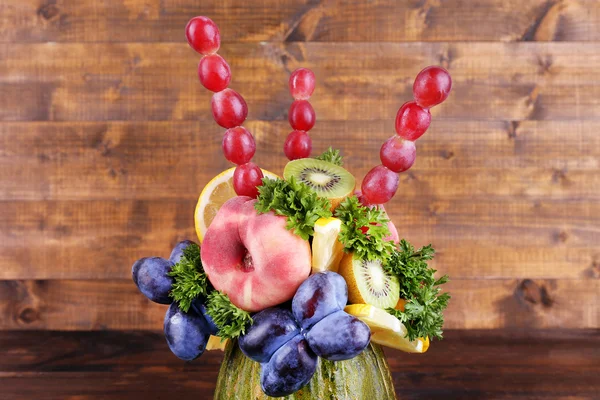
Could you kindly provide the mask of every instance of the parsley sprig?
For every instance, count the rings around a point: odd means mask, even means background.
[[[207,313],[209,314],[215,324],[219,329],[219,335],[222,339],[229,338],[235,338],[244,334],[247,327],[253,323],[253,321],[249,313],[239,308],[232,303],[226,294],[217,291],[213,291],[208,296],[206,304]]]
[[[343,166],[343,160],[339,150],[335,149],[335,151],[332,147],[328,147],[330,148],[320,155],[314,158],[316,159],[326,161],[334,164],[339,166]]]
[[[339,237],[340,242],[344,245],[346,252],[353,251],[362,259],[371,260],[379,260],[385,265],[388,261],[394,252],[395,246],[393,242],[384,240],[390,233],[387,225],[389,220],[384,211],[374,207],[363,206],[355,195],[345,198],[335,211],[335,216],[342,221],[341,231]]]
[[[314,224],[320,218],[326,218],[331,217],[330,202],[325,198],[319,197],[316,192],[306,185],[300,182],[296,181],[294,177],[290,177],[288,181],[281,179],[263,179],[263,184],[258,187],[259,195],[255,204],[255,209],[260,213],[266,213],[272,210],[275,214],[287,217],[287,229],[291,230],[296,234],[306,240],[314,234]]]
[[[403,239],[400,243],[399,248],[392,255],[388,263],[384,267],[387,271],[397,276],[400,283],[400,297],[407,300],[403,311],[388,307],[387,311],[401,321],[407,329],[407,336],[411,340],[421,337],[425,337],[441,339],[444,319],[443,312],[447,306],[451,296],[447,293],[441,293],[440,285],[448,282],[448,276],[446,275],[436,280],[434,276],[436,270],[429,267],[427,262],[433,258],[435,252],[431,245],[425,246],[417,250],[410,243]]]
[[[191,305],[194,300],[199,297],[206,297],[209,291],[212,287],[202,266],[200,258],[200,247],[194,243],[186,247],[183,251],[183,255],[178,263],[174,265],[168,275],[174,278],[174,282],[171,289],[170,295],[184,312],[188,312]]]
[[[206,306],[207,312],[219,329],[218,335],[223,339],[228,338],[233,339],[244,333],[246,329],[253,321],[249,313],[235,306],[226,295],[213,288],[203,268],[200,256],[200,247],[196,244],[191,244],[183,250],[183,255],[178,263],[173,266],[168,275],[175,279],[171,289],[170,295],[179,306],[181,310],[187,313],[195,299],[202,299]]]

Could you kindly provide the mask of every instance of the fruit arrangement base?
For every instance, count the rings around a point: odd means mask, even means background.
[[[281,398],[288,400],[312,399],[317,400],[348,400],[365,399],[392,400],[396,399],[392,378],[382,349],[379,345],[371,343],[360,355],[350,360],[334,362],[320,359],[314,375],[308,385],[291,395]],[[236,341],[230,341],[227,346],[219,374],[214,396],[214,400],[230,400],[234,399],[253,400],[272,399],[263,393],[260,384],[260,364],[247,358],[241,351]]]

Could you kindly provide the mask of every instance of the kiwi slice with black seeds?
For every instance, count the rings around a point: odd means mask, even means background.
[[[385,271],[380,261],[376,260],[371,261],[358,258],[354,253],[346,253],[342,259],[338,271],[346,280],[348,287],[348,298],[350,303],[355,304],[369,304],[383,309],[395,307],[399,299],[399,282],[397,277]]]
[[[354,176],[345,169],[329,162],[310,158],[304,158],[291,161],[284,167],[284,179],[289,180],[293,175],[296,180],[305,184],[317,192],[319,196],[327,198],[331,201],[333,210],[345,198],[354,191],[356,182]]]

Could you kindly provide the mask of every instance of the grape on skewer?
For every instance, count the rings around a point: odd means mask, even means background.
[[[202,57],[198,67],[198,73],[199,79],[203,86],[209,90],[215,92],[219,92],[227,88],[231,79],[231,73],[229,65],[222,57],[217,54],[213,54]]]
[[[314,91],[315,85],[315,75],[310,69],[306,68],[299,68],[292,73],[289,80],[289,89],[292,96],[295,100],[308,100]]]
[[[299,68],[292,73],[289,80],[289,86],[290,92],[294,100],[289,109],[288,118],[290,125],[294,130],[288,136],[284,144],[284,153],[289,160],[292,160],[309,157],[312,149],[312,141],[308,133],[314,126],[316,119],[316,115],[314,109],[308,101],[314,90],[315,86],[315,78],[314,74],[310,69],[304,68]]]
[[[382,146],[380,150],[380,157],[382,164],[371,169],[364,178],[361,187],[362,194],[361,201],[367,205],[384,204],[393,197],[399,186],[399,179],[396,173],[406,171],[414,164],[416,156],[416,149],[414,141],[423,135],[429,127],[431,120],[429,108],[441,103],[448,97],[452,84],[449,73],[443,68],[436,66],[430,66],[421,71],[416,77],[413,87],[414,101],[403,104],[398,111],[395,122],[396,135],[388,139]]]
[[[214,120],[219,125],[227,129],[223,138],[222,147],[226,159],[237,165],[233,178],[234,188],[237,194],[255,197],[259,194],[257,187],[262,185],[263,171],[255,164],[250,162],[255,153],[256,143],[251,133],[241,125],[246,120],[248,113],[248,107],[242,96],[233,89],[228,88],[231,78],[231,71],[229,65],[220,55],[216,54],[220,46],[220,35],[217,25],[207,17],[195,17],[186,25],[186,35],[188,42],[193,49],[203,55],[198,67],[198,77],[203,86],[209,90],[215,92],[211,100],[211,108]]]
[[[309,157],[312,149],[312,140],[308,134],[304,131],[298,130],[293,130],[288,136],[284,145],[284,152],[288,158],[288,159],[292,160]]]
[[[186,26],[186,37],[189,44],[194,50],[203,55],[212,54],[217,52],[220,46],[220,33],[218,27],[209,17],[199,16],[191,19]]]
[[[224,155],[227,160],[237,165],[241,165],[250,162],[255,153],[256,145],[253,136],[247,129],[242,126],[238,126],[227,130],[223,138],[222,146]]]

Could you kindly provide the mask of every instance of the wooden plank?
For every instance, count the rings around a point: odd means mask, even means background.
[[[56,280],[58,281],[0,281],[0,314],[2,318],[0,330],[24,329],[43,330],[88,330],[161,329],[166,306],[152,303],[140,294],[132,281]],[[81,260],[84,269],[86,260]]]
[[[393,201],[388,210],[401,235],[418,246],[432,243],[439,253],[432,265],[456,279],[518,278],[523,277],[557,279],[597,278],[600,274],[598,253],[600,205],[593,201],[528,201],[509,199],[504,201],[415,199]],[[168,256],[173,245],[183,239],[195,239],[193,216],[195,200],[188,200],[3,202],[0,211],[0,279],[129,279],[132,261],[145,256]]]
[[[595,346],[600,338],[597,331],[448,331],[443,341],[435,342],[427,353],[417,356],[412,356],[399,352],[386,350],[387,359],[393,376],[396,389],[400,399],[498,399],[596,399],[600,391],[596,377],[600,363],[600,354]],[[581,349],[573,349],[571,342],[583,345]],[[576,375],[580,375],[573,379],[565,378]]]
[[[167,255],[171,246],[182,238],[193,238],[193,213],[196,197],[205,183],[228,165],[219,154],[221,129],[194,122],[171,123],[0,123],[0,196],[4,201],[0,212],[0,279],[127,279],[129,266],[134,259],[149,255]],[[599,202],[598,165],[600,146],[597,123],[575,122],[524,122],[516,125],[499,122],[435,120],[430,132],[419,141],[419,160],[409,174],[404,174],[399,194],[387,207],[402,234],[419,246],[431,242],[439,250],[438,268],[456,278],[472,278],[474,267],[485,278],[519,278],[525,270],[530,278],[577,278],[598,276]],[[391,121],[326,122],[320,122],[313,136],[316,151],[337,143],[342,144],[349,169],[360,178],[376,162],[379,145],[393,129]],[[285,160],[280,151],[288,124],[251,121],[247,125],[257,136],[259,147],[256,159],[261,166],[280,173]],[[92,260],[82,269],[81,259]]]
[[[0,264],[7,269],[0,273],[0,279],[29,279],[43,274],[44,278],[61,279],[67,278],[76,279],[130,279],[130,266],[136,259],[153,254],[167,257],[171,249],[178,241],[188,238],[195,239],[193,216],[195,201],[156,202],[134,201],[115,201],[58,202],[43,201],[32,203],[2,203],[2,241],[0,253]]]
[[[600,389],[597,378],[600,371],[600,337],[597,331],[472,331],[447,331],[443,341],[435,342],[426,354],[415,356],[386,348],[386,354],[399,399],[446,399],[450,398],[473,399],[489,398],[502,399],[595,399]],[[82,399],[113,399],[161,398],[175,395],[179,398],[211,399],[223,353],[208,352],[194,362],[184,363],[170,354],[161,333],[123,332],[0,332],[0,342],[6,350],[0,362],[0,392],[4,399],[50,399],[74,397]]]
[[[161,329],[165,307],[150,302],[141,295],[131,281],[50,280],[46,281],[0,281],[0,330],[94,330]],[[446,286],[453,297],[446,315],[446,329],[540,328],[566,328],[575,329],[600,327],[600,311],[597,298],[600,288],[600,279],[568,280],[463,280],[454,279]]]
[[[470,4],[467,8],[461,0],[396,2],[392,0],[360,1],[333,1],[321,2],[284,0],[238,3],[234,6],[215,0],[204,0],[201,7],[193,0],[139,0],[135,1],[109,0],[99,4],[74,0],[60,0],[48,2],[37,0],[25,0],[0,4],[0,11],[4,17],[0,25],[0,36],[4,42],[116,42],[181,41],[183,30],[188,20],[199,13],[210,16],[219,24],[224,41],[317,41],[376,42],[419,41],[513,41],[524,40],[599,41],[600,8],[594,0],[547,2],[543,0],[491,0]]]
[[[286,84],[290,71],[300,66],[313,68],[318,78],[318,87],[311,101],[320,120],[393,120],[398,107],[412,97],[412,83],[419,70],[428,65],[441,63],[449,68],[454,80],[454,89],[447,103],[433,110],[436,119],[496,120],[597,120],[600,116],[600,80],[595,72],[600,62],[600,45],[596,43],[507,44],[503,43],[294,43],[282,44],[262,42],[254,44],[234,44],[222,46],[221,54],[230,62],[233,73],[232,87],[244,95],[249,105],[251,120],[284,120],[291,100]],[[0,120],[9,121],[53,120],[57,121],[114,120],[212,120],[209,105],[210,94],[200,86],[196,74],[197,55],[185,44],[136,43],[122,44],[48,44],[0,44],[0,89],[4,94],[0,100]]]
[[[0,123],[0,200],[20,200],[167,199],[194,199],[213,176],[231,166],[220,153],[223,130],[214,123],[182,122],[105,123],[101,122],[39,123]],[[402,182],[399,192],[405,198],[445,200],[466,198],[532,200],[530,201],[600,199],[600,138],[597,133],[600,128],[599,122],[582,122],[528,121],[520,123],[473,121],[434,120],[429,132],[419,140],[417,163],[408,173],[402,174]],[[346,158],[346,166],[360,181],[370,168],[379,163],[379,146],[394,132],[393,119],[383,121],[319,121],[312,133],[314,155],[332,145],[341,149]],[[286,161],[281,149],[290,129],[287,122],[247,121],[246,125],[256,136],[257,146],[256,162],[264,168],[281,173]],[[401,205],[393,200],[391,208]]]

